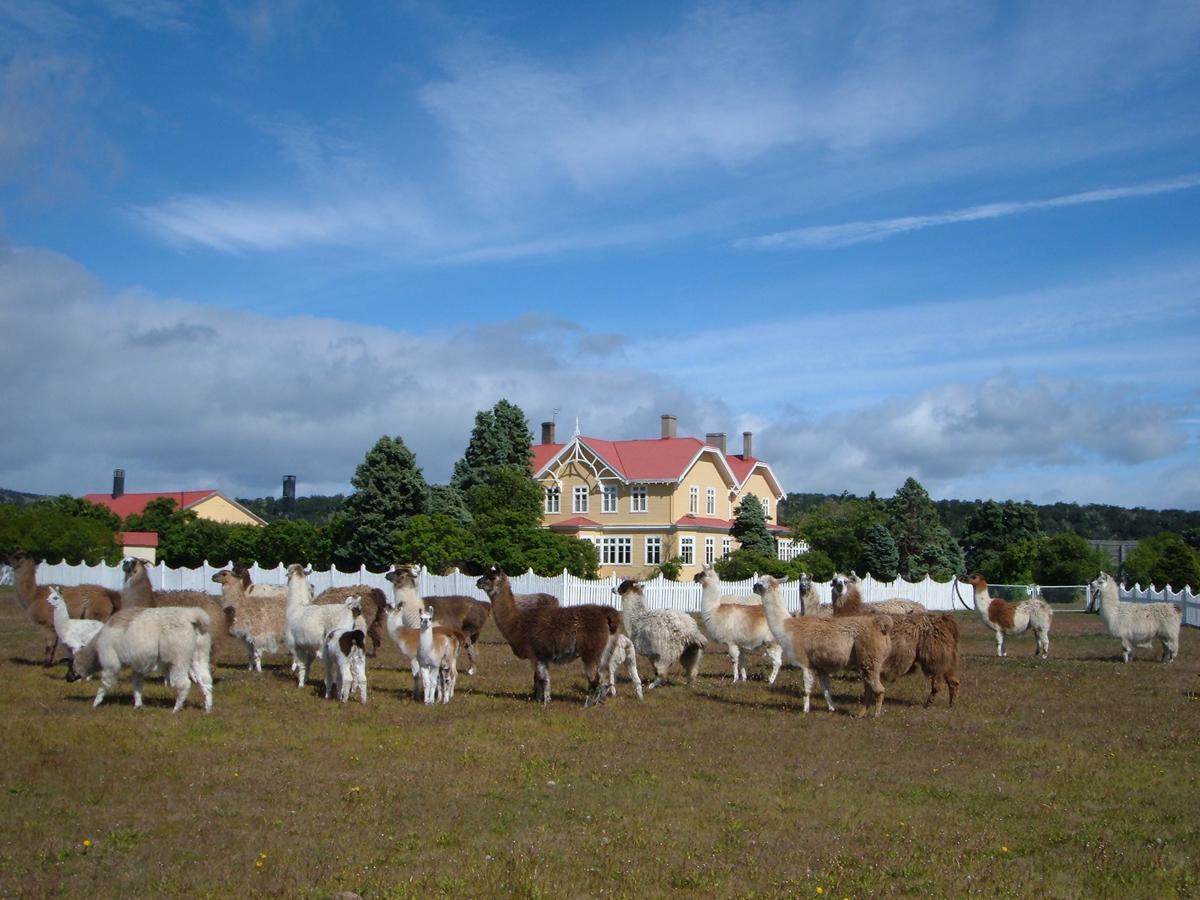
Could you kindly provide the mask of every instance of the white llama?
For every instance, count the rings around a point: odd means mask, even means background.
[[[1175,604],[1163,602],[1151,603],[1120,602],[1117,581],[1106,573],[1101,573],[1090,587],[1099,595],[1100,613],[1110,633],[1121,641],[1125,664],[1131,661],[1135,647],[1150,647],[1156,638],[1162,645],[1162,661],[1166,663],[1174,661],[1178,654],[1180,632],[1182,621],[1182,609]]]

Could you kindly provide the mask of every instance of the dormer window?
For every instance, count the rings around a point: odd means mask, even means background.
[[[561,512],[561,489],[557,486],[546,487],[544,501],[544,511],[548,514],[556,514]]]

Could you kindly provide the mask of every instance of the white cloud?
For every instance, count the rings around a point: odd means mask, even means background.
[[[1167,181],[1147,183],[1114,188],[1105,188],[1034,201],[998,202],[974,206],[943,213],[799,228],[735,241],[735,246],[771,250],[810,249],[829,249],[885,240],[891,237],[939,226],[1000,218],[1038,211],[1166,194],[1186,190],[1200,186],[1200,175],[1187,175]]]

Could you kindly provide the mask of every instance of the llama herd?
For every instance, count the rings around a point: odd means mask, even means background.
[[[160,672],[176,694],[175,711],[183,707],[193,682],[200,687],[206,712],[212,709],[211,653],[229,640],[245,646],[250,671],[262,672],[262,655],[288,651],[299,687],[305,686],[315,660],[322,660],[325,696],[347,702],[352,694],[367,703],[367,658],[376,655],[384,630],[411,666],[414,701],[448,704],[454,697],[460,655],[466,655],[469,675],[477,673],[479,637],[489,615],[516,657],[531,662],[534,700],[544,705],[551,701],[551,667],[580,659],[588,685],[584,705],[595,705],[616,694],[617,672],[624,667],[639,700],[644,696],[636,657],[649,660],[654,676],[646,691],[664,684],[677,663],[693,685],[709,641],[724,645],[731,660],[733,682],[747,681],[746,656],[761,650],[770,667],[767,682],[773,685],[784,662],[801,670],[806,714],[815,683],[820,685],[828,710],[834,711],[830,678],[840,672],[854,673],[864,684],[858,715],[881,714],[887,684],[919,670],[929,683],[928,707],[944,686],[953,707],[960,687],[959,621],[949,613],[929,613],[920,603],[900,598],[865,603],[857,576],[834,576],[831,605],[820,604],[810,578],[800,579],[801,611],[793,616],[784,605],[781,581],[766,575],[754,585],[755,597],[721,595],[720,579],[710,565],[694,577],[702,589],[702,630],[694,617],[679,611],[649,609],[640,583],[628,579],[614,590],[617,606],[594,604],[562,606],[552,594],[515,595],[506,574],[492,566],[476,582],[490,603],[463,596],[420,597],[417,566],[397,565],[386,575],[393,593],[362,585],[314,594],[304,565],[288,566],[286,587],[254,585],[244,570],[221,570],[211,579],[222,587],[219,598],[200,591],[155,591],[144,561],[125,560],[125,582],[119,593],[92,584],[73,587],[37,586],[35,560],[19,553],[13,560],[17,600],[45,636],[45,665],[51,665],[59,642],[67,649],[68,680],[100,677],[94,706],[99,706],[125,667],[132,671],[134,707],[141,707],[144,676]],[[1121,602],[1116,580],[1102,572],[1092,585],[1105,626],[1121,643],[1126,663],[1135,649],[1160,641],[1164,663],[1177,658],[1182,611],[1176,604]],[[990,597],[987,581],[978,573],[966,579],[974,591],[974,610],[996,637],[998,656],[1006,656],[1006,638],[1030,630],[1036,638],[1035,656],[1048,657],[1053,609],[1037,596],[1018,604]]]

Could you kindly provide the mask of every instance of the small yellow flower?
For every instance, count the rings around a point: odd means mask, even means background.
[[[264,862],[262,859],[258,859],[255,863],[256,868],[260,869],[264,867]]]
[[[1002,853],[1008,853],[1010,849],[1006,846],[1002,846],[1001,849]]]
[[[820,886],[819,885],[816,889],[816,894],[821,895],[824,893],[824,888]]]
[[[259,858],[263,860],[265,860],[268,858],[268,854],[265,852],[263,852],[259,854]]]
[[[82,846],[86,849],[92,847],[92,841],[89,839],[83,839]]]

